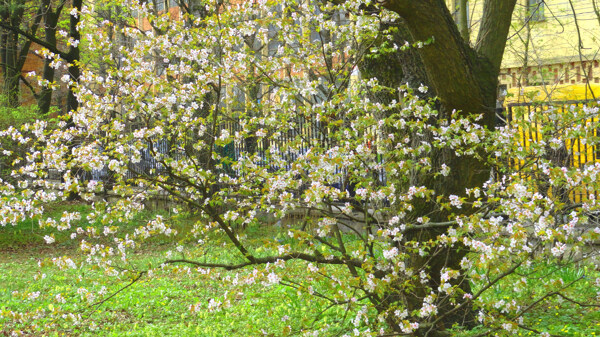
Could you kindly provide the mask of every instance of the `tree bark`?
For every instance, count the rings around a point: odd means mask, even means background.
[[[41,6],[44,10],[44,20],[45,26],[44,31],[45,35],[44,39],[46,43],[56,46],[57,42],[56,36],[58,20],[63,7],[63,3],[53,11],[50,0],[42,0]],[[45,84],[42,88],[38,101],[38,106],[41,114],[46,114],[49,112],[52,100],[53,89]],[[54,68],[50,66],[52,61],[52,60],[46,58],[44,61],[44,65],[42,78],[49,83],[54,82],[55,72]]]
[[[484,2],[483,13],[480,29],[478,35],[476,46],[477,53],[488,60],[491,64],[493,73],[498,76],[506,44],[511,22],[512,14],[515,8],[516,0],[488,0]]]
[[[78,83],[81,71],[79,66],[80,58],[80,50],[79,45],[75,46],[71,45],[68,52],[69,60],[68,72],[72,82],[69,86],[69,90],[67,100],[67,111],[73,111],[77,110],[79,104],[74,91],[77,83]],[[76,41],[80,41],[81,37],[80,33],[77,27],[80,21],[80,15],[70,15],[69,26],[69,36]],[[77,9],[77,12],[80,12],[82,8],[83,0],[73,0],[72,5],[73,8]]]
[[[6,43],[4,47],[2,60],[4,71],[3,70],[4,84],[4,90],[7,100],[8,106],[13,107],[19,107],[19,79],[20,71],[17,70],[16,63],[18,44],[18,35],[11,33],[7,33],[5,39],[3,39]]]
[[[471,48],[459,30],[443,0],[391,0],[383,3],[384,7],[399,14],[403,20],[398,23],[397,44],[406,40],[411,42],[434,40],[431,44],[406,52],[401,51],[378,59],[367,59],[361,63],[361,73],[379,79],[380,83],[395,88],[407,81],[414,87],[422,83],[429,86],[432,95],[438,98],[440,117],[447,118],[454,110],[461,111],[463,116],[473,113],[484,114],[480,124],[489,129],[494,128],[496,97],[499,71],[516,0],[485,0],[481,26],[475,48]],[[436,149],[429,155],[435,169],[446,163],[451,169],[451,175],[437,177],[421,175],[414,175],[411,185],[424,185],[434,190],[436,196],[465,195],[465,189],[480,186],[489,179],[490,170],[485,162],[474,157],[457,157],[452,149]],[[426,257],[414,256],[409,264],[416,270],[423,268],[428,271],[431,280],[429,286],[433,289],[438,289],[442,268],[461,269],[460,262],[467,252],[464,248],[459,245],[452,247],[436,247],[435,252]],[[456,323],[469,325],[474,319],[472,310],[466,305],[464,309],[447,316],[435,327],[429,330],[430,337],[433,330],[440,331]],[[403,301],[409,311],[420,309],[425,295],[425,284],[410,293],[391,294],[386,298]],[[433,221],[446,221],[449,215],[446,211],[440,210],[435,203],[425,200],[414,206],[414,217],[426,215]],[[406,240],[425,242],[436,239],[445,230],[421,230],[405,236]],[[471,292],[468,280],[464,276],[455,282],[464,292]],[[439,313],[448,312],[451,308],[450,302],[440,303]],[[413,138],[415,142],[430,141],[430,134]],[[380,95],[379,100],[386,102],[394,98]],[[391,320],[390,326],[395,328],[399,325]],[[423,330],[417,333],[422,336],[428,332]],[[464,209],[464,213],[470,213],[470,209]]]
[[[414,41],[426,41],[433,38],[433,43],[418,49],[427,80],[433,92],[439,99],[441,105],[440,114],[446,118],[453,110],[462,110],[462,114],[483,113],[482,126],[492,129],[495,123],[495,105],[499,70],[514,7],[517,0],[486,0],[484,4],[484,12],[475,50],[471,48],[462,37],[452,16],[443,0],[391,0],[384,3],[384,7],[397,13],[403,18],[407,29]],[[452,153],[440,154],[441,161],[450,167],[452,173],[449,177],[435,179],[428,184],[440,195],[452,194],[463,196],[466,188],[481,186],[489,177],[489,168],[482,162],[473,158],[457,157]]]
[[[468,44],[470,40],[470,29],[468,19],[468,0],[460,0],[458,6],[459,6],[458,19],[459,30],[461,35]]]

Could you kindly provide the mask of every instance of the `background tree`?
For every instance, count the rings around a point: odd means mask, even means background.
[[[20,35],[13,30],[4,28],[1,35],[0,59],[4,85],[4,93],[8,98],[8,104],[12,107],[19,107],[20,87],[21,80],[25,80],[22,76],[22,70],[32,45],[32,41]],[[0,5],[0,21],[4,25],[21,29],[31,35],[35,35],[40,25],[42,8],[33,5],[33,1],[14,1],[3,1]]]
[[[43,13],[44,25],[44,42],[57,49],[58,43],[56,34],[58,29],[59,21],[63,9],[67,2],[68,1],[61,1],[57,4],[50,0],[42,0],[40,7]],[[44,114],[49,113],[52,102],[52,95],[54,90],[50,84],[54,82],[55,78],[55,71],[54,64],[55,60],[51,57],[45,57],[42,78],[43,84],[38,99],[38,105],[41,113]]]
[[[38,7],[38,14],[36,17],[36,31],[43,16],[46,24],[48,28],[45,32],[45,40],[37,37],[34,31],[23,30],[19,25],[8,23],[4,20],[0,22],[0,27],[15,37],[21,37],[29,46],[34,43],[48,50],[51,54],[47,56],[48,60],[45,63],[43,74],[44,86],[38,99],[38,103],[44,113],[48,109],[51,101],[51,93],[47,85],[54,80],[54,70],[60,65],[62,61],[66,62],[67,73],[69,78],[68,83],[69,91],[67,95],[66,104],[67,111],[73,110],[77,108],[78,103],[73,91],[80,75],[80,49],[78,45],[81,36],[77,26],[80,20],[79,13],[83,4],[83,0],[74,0],[70,2],[71,8],[68,21],[69,25],[68,32],[64,32],[67,38],[66,44],[66,48],[56,41],[56,32],[58,20],[63,8],[68,1],[64,0],[60,1],[53,10],[52,1],[41,0]],[[24,65],[26,55],[22,54],[22,62]]]

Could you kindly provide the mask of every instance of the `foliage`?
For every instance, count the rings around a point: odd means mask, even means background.
[[[5,96],[0,96],[0,130],[6,130],[10,128],[19,129],[22,125],[33,122],[40,117],[35,106],[31,106],[11,107],[8,103],[8,98]],[[6,179],[6,178],[10,172],[9,169],[17,157],[23,157],[25,153],[22,148],[12,141],[6,141],[2,143],[2,150],[4,151],[0,157],[0,178]]]
[[[385,88],[375,79],[352,76],[356,66],[379,33],[379,22],[398,20],[394,14],[364,15],[356,2],[316,5],[288,0],[233,3],[207,1],[205,10],[186,20],[170,20],[168,13],[153,15],[144,4],[135,8],[154,24],[154,31],[106,25],[88,27],[87,45],[105,55],[106,67],[99,72],[84,69],[78,89],[79,109],[70,114],[72,125],[64,122],[60,130],[46,130],[43,121],[1,135],[30,146],[18,185],[2,184],[0,224],[5,225],[31,220],[69,234],[86,257],[80,260],[65,255],[49,260],[60,269],[94,268],[101,283],[129,280],[134,283],[167,272],[185,271],[197,275],[223,269],[240,272],[220,280],[242,297],[247,286],[287,286],[302,294],[329,301],[332,310],[352,312],[352,334],[370,336],[388,333],[437,335],[454,323],[472,324],[471,315],[489,332],[510,336],[532,325],[523,318],[535,308],[558,298],[571,304],[598,303],[597,294],[570,294],[575,284],[589,281],[578,277],[571,282],[550,274],[531,279],[542,261],[553,267],[587,258],[600,229],[587,227],[598,210],[597,198],[591,195],[579,205],[570,204],[559,194],[540,190],[541,182],[548,182],[554,190],[597,189],[600,164],[566,167],[544,158],[546,138],[531,146],[520,146],[514,141],[519,125],[490,130],[479,125],[482,115],[455,112],[446,116],[437,112],[435,100],[422,98],[428,88]],[[446,154],[475,159],[497,168],[497,175],[484,184],[457,194],[441,195],[433,184],[415,184],[454,174],[456,167],[446,165]],[[195,218],[193,225],[176,229],[172,218],[159,214],[133,230],[123,225],[136,217],[153,198],[167,194],[173,200],[173,214],[191,213]],[[576,125],[578,132],[563,132],[560,139],[576,138],[597,146],[597,119],[581,125],[584,116],[597,113],[597,108],[586,107],[565,115],[550,114],[565,127]],[[69,198],[74,194],[93,204],[89,214],[68,210],[56,218],[42,215],[45,204]],[[267,222],[280,223],[300,216],[282,235],[262,237],[258,243],[240,230]],[[178,237],[178,248],[150,260],[138,257],[153,238]],[[110,299],[111,293],[98,286],[81,293],[90,304]],[[133,42],[118,48],[119,58],[114,58],[110,30],[118,29]],[[110,171],[111,181],[84,180],[76,171]],[[493,296],[496,287],[511,279],[514,285],[508,300]],[[398,99],[386,104],[370,100],[375,93],[399,91]],[[63,173],[61,183],[53,185],[46,179],[49,168]],[[190,302],[190,312],[197,313],[205,304]],[[215,309],[226,302],[214,297],[208,306]],[[78,14],[93,25],[88,8]],[[431,220],[432,212],[445,215],[444,221]],[[85,228],[76,226],[83,219],[96,225]],[[139,164],[150,159],[159,164],[149,168]],[[44,241],[55,245],[56,238],[48,234]],[[204,249],[219,243],[218,253]],[[523,161],[518,170],[509,158]],[[113,195],[98,198],[109,187]],[[549,128],[540,133],[542,138],[552,133]],[[530,292],[529,282],[541,282]]]
[[[24,124],[33,122],[40,117],[37,113],[35,106],[24,106],[15,108],[8,106],[7,102],[7,98],[4,96],[0,96],[0,126],[3,130],[8,128],[11,126],[17,128]]]

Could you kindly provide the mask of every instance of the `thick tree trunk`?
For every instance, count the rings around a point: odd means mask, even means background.
[[[421,85],[430,85],[429,80],[424,70],[423,62],[416,48],[388,54],[365,58],[360,64],[361,74],[367,78],[376,77],[380,83],[391,88],[396,88],[406,83],[415,88]],[[415,270],[425,269],[431,277],[432,283],[428,285],[434,289],[438,287],[442,268],[460,269],[460,263],[465,251],[457,247],[439,247],[436,253],[426,257],[415,256],[410,262],[410,267]],[[424,284],[407,293],[399,287],[396,293],[383,296],[387,300],[379,305],[382,311],[396,302],[400,302],[404,304],[409,312],[420,309],[423,303],[423,299],[429,294],[425,289]],[[456,323],[468,326],[473,320],[474,316],[470,307],[465,306],[463,310],[458,311],[454,314],[447,317],[435,330],[441,330],[445,327],[449,327]],[[414,209],[417,217],[427,213],[433,221],[445,221],[447,214],[443,214],[436,209],[434,204],[424,202]],[[422,175],[415,175],[409,185],[423,185],[435,188],[440,195],[447,193],[444,189],[444,182],[437,182]],[[414,42],[403,20],[394,24],[394,33],[393,38],[396,44],[401,44],[405,41]],[[440,230],[434,231],[428,230],[416,232],[406,235],[408,241],[415,240],[425,242],[436,239],[444,231]],[[388,104],[399,96],[396,91],[388,92],[382,91],[370,98],[377,101]],[[438,151],[431,156],[438,166],[447,162],[450,157],[448,151]],[[462,277],[459,281],[463,291],[470,292],[469,283]],[[443,302],[439,308],[440,312],[446,312],[452,309],[449,302]],[[431,136],[413,137],[416,144]],[[397,328],[399,324],[392,319],[388,322],[391,327]],[[426,94],[430,98],[435,97],[436,93],[431,91]],[[388,29],[389,25],[383,25],[382,30]],[[407,136],[401,135],[399,139]]]
[[[362,59],[359,65],[362,78],[377,78],[379,83],[390,88],[395,89],[404,84],[408,83],[410,87],[417,88],[422,84],[429,85],[428,80],[423,63],[419,54],[416,49],[412,49],[379,55],[371,55]],[[380,30],[382,32],[391,29],[393,32],[393,41],[398,45],[403,45],[405,41],[414,42],[403,19],[392,24],[387,23],[381,25]],[[381,102],[390,103],[394,100],[398,100],[398,94],[396,90],[391,92],[382,92],[375,98]],[[377,45],[383,42],[383,36],[373,44]]]
[[[492,130],[495,122],[495,105],[499,70],[514,7],[516,0],[486,0],[484,4],[484,12],[478,37],[477,50],[473,50],[463,39],[450,13],[443,0],[392,0],[384,3],[385,7],[398,13],[404,20],[406,27],[414,41],[425,41],[433,39],[433,43],[418,49],[428,83],[433,92],[439,99],[442,117],[447,117],[454,110],[462,111],[463,115],[474,113],[483,114],[483,118],[479,124]],[[489,178],[489,168],[481,161],[474,158],[463,157],[459,158],[449,151],[438,155],[439,164],[444,163],[451,167],[451,174],[447,177],[432,179],[427,185],[434,189],[438,195],[465,195],[465,188],[480,186]]]
[[[455,110],[462,111],[463,115],[474,113],[483,114],[481,125],[489,129],[494,128],[497,79],[512,15],[516,0],[485,0],[483,17],[476,50],[472,49],[463,38],[443,0],[392,0],[384,3],[384,7],[399,14],[402,18],[396,38],[399,45],[404,41],[434,41],[430,44],[408,52],[399,52],[376,59],[366,59],[361,65],[361,72],[368,77],[377,77],[381,83],[394,88],[408,81],[414,88],[421,83],[429,86],[432,94],[438,98],[440,117],[446,118]],[[480,186],[489,179],[490,170],[485,162],[474,157],[458,157],[452,149],[435,149],[430,155],[434,169],[444,164],[452,168],[449,176],[437,176],[415,175],[410,185],[423,185],[435,191],[436,196],[465,195],[465,189]],[[430,277],[429,288],[437,289],[443,268],[461,269],[460,262],[467,252],[462,246],[446,247],[438,246],[432,253],[425,257],[415,255],[410,264],[414,270],[425,269]],[[470,325],[474,318],[472,310],[466,305],[463,310],[455,311],[447,316],[434,327],[428,327],[419,331],[419,335],[440,335],[442,330],[456,323]],[[420,309],[427,294],[424,285],[409,293],[390,294],[384,306],[393,305],[392,301],[402,301],[409,311]],[[426,215],[434,222],[447,221],[449,214],[432,202],[423,200],[414,207],[414,217]],[[405,236],[406,240],[425,242],[436,239],[444,230],[424,230],[413,232]],[[471,292],[468,280],[463,277],[455,281],[464,292]],[[448,301],[439,303],[439,313],[444,314],[454,308]],[[376,99],[387,102],[395,97],[382,95]],[[425,135],[414,142],[428,141],[431,136]],[[390,321],[390,326],[396,330],[398,322]],[[467,214],[470,209],[463,209]]]
[[[475,52],[470,48],[462,38],[454,21],[443,0],[423,0],[421,1],[389,1],[389,8],[402,16],[414,41],[427,41],[433,39],[433,43],[418,50],[423,62],[424,68],[430,84],[444,106],[467,113],[480,112],[487,106],[483,102],[496,106],[488,101],[495,99],[495,91],[496,77],[488,61],[479,58]],[[488,91],[492,92],[491,96]]]

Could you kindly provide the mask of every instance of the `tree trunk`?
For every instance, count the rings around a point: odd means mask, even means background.
[[[78,44],[77,46],[71,45],[68,52],[69,60],[68,72],[73,83],[69,85],[69,91],[67,99],[67,111],[75,111],[78,107],[78,102],[74,92],[76,84],[79,80],[81,70],[79,66],[80,58],[80,50]],[[77,26],[80,21],[80,15],[75,16],[70,14],[69,29],[69,36],[76,41],[80,41],[81,36]],[[83,0],[73,0],[72,5],[79,12],[81,11]]]
[[[7,98],[8,107],[19,107],[19,81],[20,71],[17,71],[16,67],[18,44],[18,35],[13,33],[8,33],[6,41],[5,53],[3,61],[5,70],[3,74],[4,76],[4,92]]]
[[[61,6],[56,12],[52,11],[50,4],[50,0],[43,0],[42,8],[44,8],[45,36],[45,41],[49,44],[56,46],[57,45],[56,32]],[[46,114],[49,112],[52,100],[53,89],[46,85],[43,85],[38,101],[38,106],[42,115]],[[55,72],[54,68],[50,66],[52,61],[47,58],[44,61],[43,75],[43,80],[49,83],[54,81]]]
[[[18,31],[5,28],[1,37],[1,55],[0,60],[3,66],[1,66],[4,82],[4,92],[7,97],[7,102],[10,107],[19,107],[21,73],[26,61],[32,42],[31,40],[25,38],[20,46],[20,35]],[[0,10],[0,22],[10,27],[18,29],[23,25],[25,13],[25,2],[20,2],[14,3],[10,2],[3,5]],[[35,35],[41,21],[42,8],[40,6],[33,18],[31,26],[26,28],[31,35]]]
[[[458,11],[458,18],[457,22],[459,26],[460,33],[464,40],[468,43],[470,40],[470,29],[468,19],[468,5],[467,0],[460,0],[458,6],[459,6]]]
[[[392,88],[397,88],[406,82],[413,88],[423,85],[429,86],[429,80],[424,70],[423,62],[416,48],[387,54],[375,56],[371,55],[363,60],[360,64],[361,75],[367,78],[376,77],[382,85]],[[431,287],[437,289],[443,268],[449,268],[460,270],[460,262],[466,250],[457,247],[451,248],[439,247],[437,254],[424,257],[414,256],[410,263],[409,267],[415,270],[426,269],[432,281]],[[409,312],[420,309],[424,299],[429,293],[425,291],[425,285],[420,285],[413,292],[408,293],[398,287],[396,293],[384,296],[387,302],[379,304],[382,311],[396,302],[400,302],[404,304]],[[457,311],[454,315],[449,315],[444,322],[447,328],[456,323],[468,325],[475,319],[470,307],[465,306],[464,310]],[[447,214],[443,214],[436,209],[434,204],[424,202],[415,209],[415,217],[427,214],[434,221],[446,221]],[[434,187],[439,195],[446,194],[444,182],[438,182],[433,179],[428,179],[421,175],[415,175],[410,185]],[[403,20],[393,24],[394,32],[393,38],[395,43],[401,45],[405,41],[414,42]],[[444,231],[440,230],[435,231],[427,230],[406,235],[406,240],[411,241],[415,240],[423,242],[434,239]],[[370,99],[387,104],[398,97],[397,91],[380,91]],[[431,156],[438,166],[448,161],[451,157],[447,151],[438,151]],[[461,283],[462,290],[471,293],[469,283],[463,278],[456,281]],[[453,308],[446,302],[439,306],[439,312],[447,312]],[[414,142],[417,143],[432,137],[426,136],[417,138],[413,136]],[[387,323],[392,327],[398,327],[398,323],[392,319]],[[435,97],[435,92],[430,91],[425,95],[430,98]],[[382,25],[381,30],[387,30],[391,25]],[[440,324],[440,330],[444,329],[444,324]],[[399,140],[407,135],[400,135]],[[443,107],[438,104],[438,109]]]
[[[19,86],[21,71],[21,67],[19,67],[19,35],[11,31],[6,31],[2,37],[3,46],[2,47],[2,62],[4,86],[4,92],[7,98],[7,102],[10,107],[19,107]],[[0,16],[2,21],[7,22],[14,27],[19,27],[23,18],[24,10],[23,6],[16,4],[10,3],[3,6]]]
[[[426,41],[433,38],[433,43],[417,49],[427,81],[439,101],[441,117],[447,118],[453,110],[461,111],[464,116],[473,113],[483,114],[481,125],[489,129],[493,129],[495,122],[495,107],[499,69],[516,0],[485,0],[483,16],[476,50],[472,49],[463,39],[450,13],[443,0],[423,0],[419,1],[401,0],[385,2],[385,7],[401,15],[413,41]],[[481,186],[489,177],[489,168],[482,162],[474,158],[456,156],[449,152],[439,154],[439,164],[444,163],[450,167],[452,172],[449,176],[432,179],[425,185],[434,189],[437,195],[465,195],[465,188]],[[421,72],[421,69],[405,70],[403,72]]]
[[[361,65],[361,73],[369,77],[377,77],[381,83],[395,89],[402,83],[409,82],[412,87],[416,87],[422,83],[429,86],[432,95],[438,98],[440,117],[447,118],[454,110],[461,111],[464,116],[473,113],[483,114],[481,125],[491,130],[495,125],[495,106],[499,69],[516,0],[485,0],[484,12],[476,50],[472,49],[463,38],[443,0],[394,0],[385,2],[384,7],[399,14],[403,19],[395,36],[396,44],[402,45],[405,40],[411,42],[433,40],[431,44],[406,52],[400,51],[373,59],[366,58]],[[414,175],[411,185],[423,185],[435,191],[436,196],[465,196],[465,189],[481,186],[489,179],[490,169],[485,162],[474,157],[458,156],[450,149],[434,149],[430,155],[434,169],[446,164],[451,170],[450,176],[436,176]],[[430,278],[429,288],[437,289],[443,268],[461,270],[460,263],[467,250],[458,245],[453,247],[438,246],[429,256],[423,257],[415,255],[410,263],[413,270],[426,269]],[[470,325],[474,320],[473,311],[466,305],[463,310],[458,310],[447,316],[434,327],[428,327],[419,331],[419,335],[435,335],[456,323]],[[409,312],[420,309],[423,304],[426,286],[422,285],[410,293],[402,291],[385,297],[389,303],[382,303],[383,306],[393,305],[394,300],[403,302]],[[434,222],[447,221],[449,215],[433,202],[422,200],[414,208],[414,217],[426,215]],[[405,240],[425,242],[436,239],[445,230],[423,230],[412,232],[405,236]],[[463,291],[470,292],[470,286],[466,277],[454,281]],[[438,303],[439,314],[444,314],[454,307],[448,301]],[[391,94],[387,97],[381,94],[376,99],[387,103],[398,95]],[[413,137],[413,142],[430,141],[431,135],[425,135],[421,138]],[[398,329],[398,322],[392,321],[388,322],[393,329]],[[468,208],[462,210],[466,213],[471,212]]]

